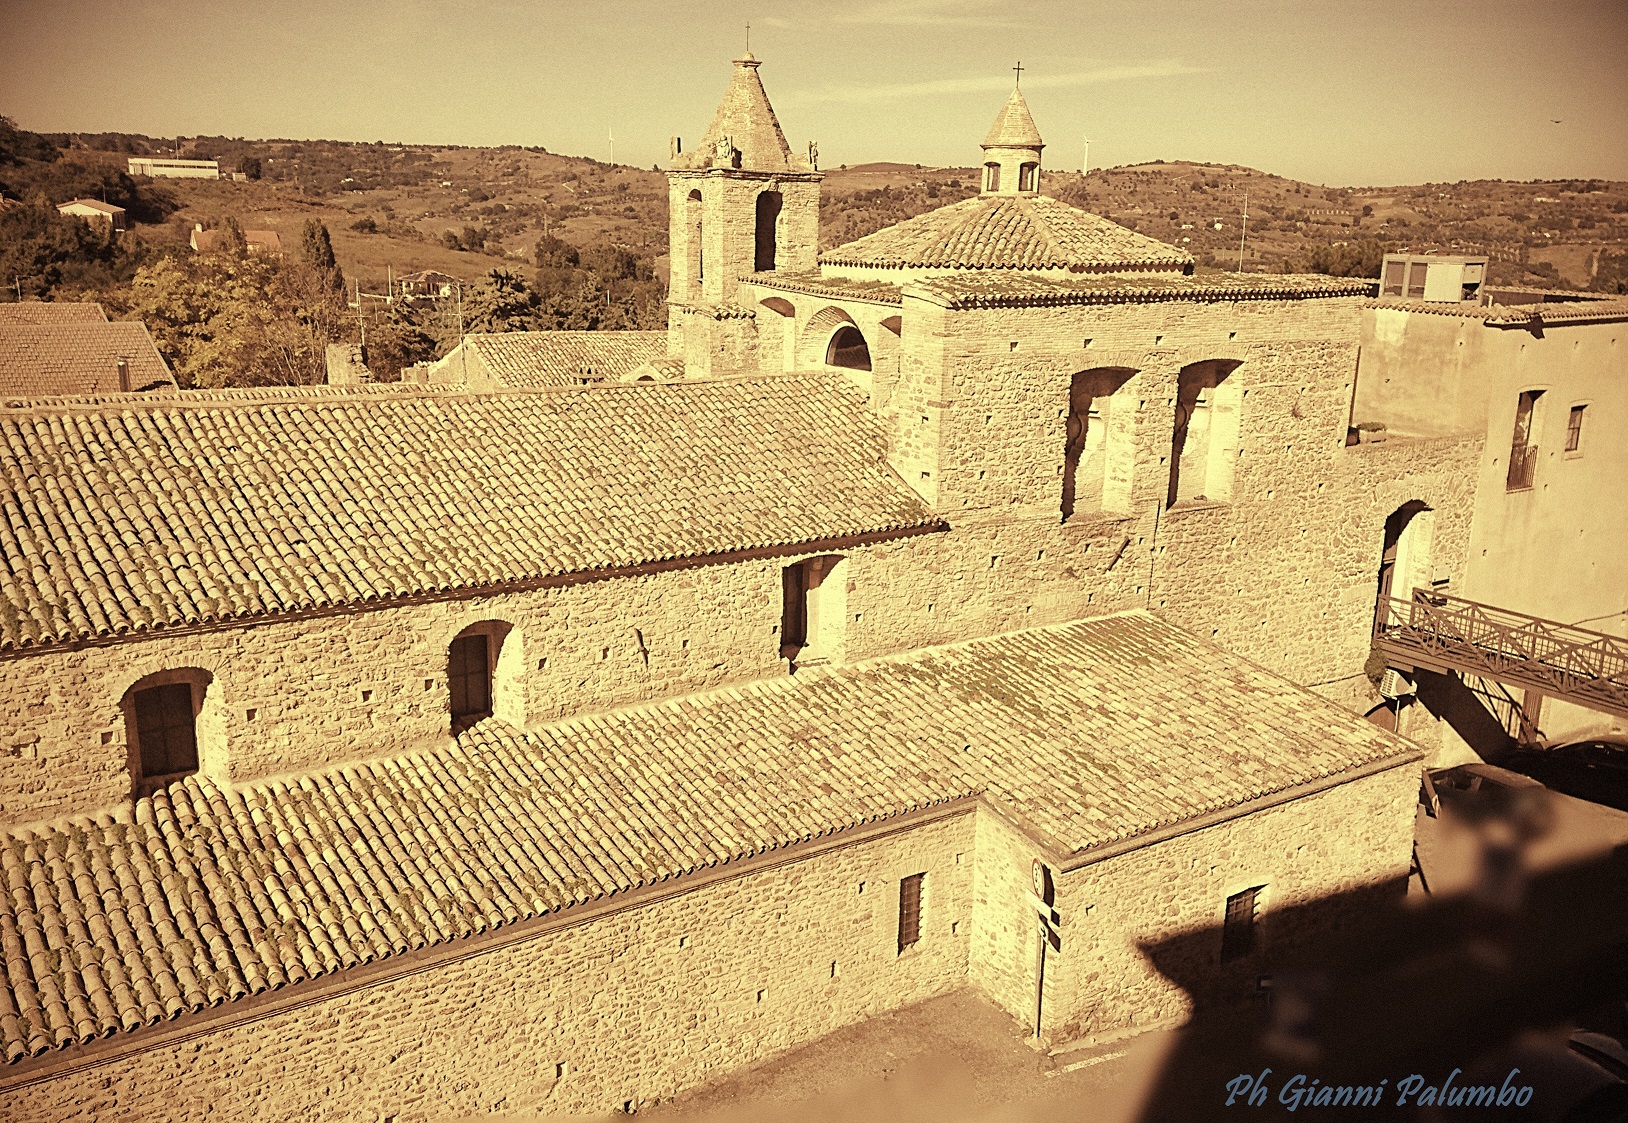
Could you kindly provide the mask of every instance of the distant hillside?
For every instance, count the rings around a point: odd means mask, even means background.
[[[246,227],[270,227],[289,239],[312,217],[326,222],[343,273],[369,291],[379,291],[387,276],[432,267],[472,281],[500,263],[529,274],[538,240],[550,233],[585,252],[615,248],[658,263],[667,250],[666,183],[660,172],[515,147],[485,148],[197,137],[180,144],[180,156],[220,159],[224,169],[246,171],[248,181],[128,180],[123,165],[129,153],[174,152],[174,143],[132,134],[44,135],[61,158],[43,163],[37,151],[0,161],[0,192],[58,202],[79,193],[131,205],[138,238],[153,246],[180,245],[194,223],[212,224],[231,214]],[[1587,288],[1605,259],[1611,277],[1628,241],[1628,183],[1602,181],[1474,182],[1393,188],[1324,188],[1237,166],[1173,162],[1044,175],[1045,192],[1193,252],[1204,268],[1237,269],[1244,195],[1250,207],[1244,269],[1328,268],[1330,244],[1363,243],[1362,263],[1384,248],[1488,253],[1496,259],[1495,280]],[[823,249],[975,193],[976,171],[887,163],[826,169],[821,208]]]

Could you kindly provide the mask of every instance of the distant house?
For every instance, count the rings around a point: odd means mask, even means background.
[[[77,198],[57,205],[58,212],[64,215],[84,218],[90,221],[107,223],[113,231],[122,232],[126,227],[126,212],[124,208],[98,201]]]
[[[109,322],[89,318],[88,308],[101,315],[99,305],[50,305],[31,302],[0,306],[0,348],[0,396],[22,398],[101,394],[132,391],[175,391],[177,387],[173,376],[143,323],[128,321]],[[76,314],[46,313],[46,308],[82,310]],[[36,318],[11,317],[11,309],[21,309]]]
[[[243,234],[250,254],[279,256],[283,253],[278,232],[267,229],[246,229]],[[204,253],[213,252],[220,248],[221,230],[205,230],[200,222],[194,226],[190,239],[191,247],[197,252]]]
[[[432,270],[424,270],[400,277],[396,283],[399,294],[403,299],[439,298],[452,295],[459,283],[458,279],[444,273]]]
[[[430,383],[465,383],[477,389],[584,385],[626,379],[634,371],[666,356],[668,333],[662,330],[634,331],[543,331],[472,334],[429,369]]]
[[[25,301],[20,303],[0,303],[0,326],[11,325],[47,325],[73,323],[108,323],[105,312],[100,304],[89,303]]]
[[[220,178],[219,160],[189,160],[170,158],[131,157],[128,161],[128,174],[152,177],[185,178]]]

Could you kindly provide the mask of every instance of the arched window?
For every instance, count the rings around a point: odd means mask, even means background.
[[[1135,460],[1134,406],[1127,402],[1114,406],[1115,396],[1136,372],[1128,368],[1101,368],[1076,373],[1071,380],[1065,435],[1061,513],[1063,522],[1072,517],[1077,509],[1119,511],[1128,510],[1131,475]]]
[[[1237,384],[1226,380],[1242,361],[1216,358],[1187,365],[1179,372],[1166,507],[1189,501],[1231,502],[1233,473],[1238,455],[1242,390]]]
[[[783,604],[780,653],[793,672],[800,667],[841,661],[845,653],[847,564],[841,555],[809,558],[783,568]]]
[[[138,791],[149,790],[158,784],[197,772],[200,768],[200,740],[198,722],[213,678],[207,671],[189,668],[162,672],[142,678],[127,691],[122,701],[131,773]]]
[[[686,249],[686,263],[689,289],[694,292],[704,278],[703,213],[703,202],[701,190],[697,189],[689,193],[686,203],[686,215],[689,244]]]
[[[773,271],[776,267],[776,245],[778,220],[782,207],[782,196],[778,191],[764,191],[757,196],[756,203],[754,271]]]
[[[985,184],[984,188],[986,192],[996,192],[1000,190],[1001,169],[998,163],[991,162],[985,164]]]
[[[1037,189],[1037,178],[1039,165],[1035,163],[1025,163],[1020,166],[1018,190],[1024,192],[1029,192]]]
[[[867,371],[872,371],[870,352],[863,336],[854,325],[843,325],[833,335],[828,346],[825,361],[828,366]]]

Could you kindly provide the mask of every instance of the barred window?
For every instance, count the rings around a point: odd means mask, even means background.
[[[925,873],[917,873],[902,879],[900,883],[900,899],[898,937],[898,949],[901,953],[918,942],[920,938],[921,894]]]
[[[1256,914],[1257,900],[1261,887],[1256,886],[1227,897],[1223,925],[1222,961],[1226,962],[1247,955],[1256,948]]]

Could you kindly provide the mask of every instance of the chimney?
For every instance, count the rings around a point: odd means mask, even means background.
[[[127,392],[131,390],[131,381],[128,361],[126,357],[121,356],[117,361],[118,389],[122,392]]]

